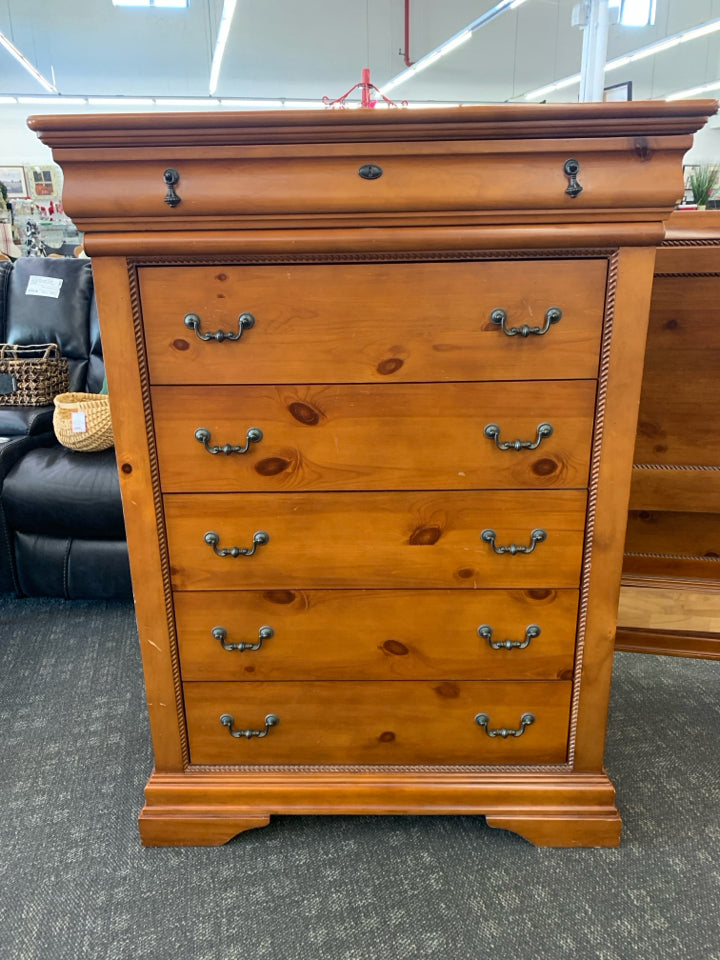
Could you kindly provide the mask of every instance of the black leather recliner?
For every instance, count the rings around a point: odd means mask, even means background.
[[[52,407],[16,407],[0,405],[0,592],[14,592],[20,596],[111,599],[132,597],[118,477],[114,449],[84,454],[59,445],[52,430]],[[0,341],[20,344],[57,342],[70,363],[70,391],[99,392],[105,376],[91,266],[88,259],[56,258],[22,258],[12,263],[0,263]],[[28,295],[28,283],[33,275],[58,278],[62,283],[57,297]]]

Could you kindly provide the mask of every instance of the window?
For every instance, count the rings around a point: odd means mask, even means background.
[[[610,0],[609,7],[619,9],[619,25],[628,26],[642,27],[654,25],[656,13],[656,0]]]

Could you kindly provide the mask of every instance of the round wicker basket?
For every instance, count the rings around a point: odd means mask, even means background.
[[[59,394],[54,400],[53,426],[57,438],[61,444],[74,450],[86,452],[105,450],[113,445],[113,434],[108,394],[72,393]]]

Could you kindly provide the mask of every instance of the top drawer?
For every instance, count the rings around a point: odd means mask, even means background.
[[[552,379],[596,377],[605,296],[606,260],[548,260],[240,266],[144,267],[138,272],[151,379],[156,384],[284,383]],[[562,314],[546,331],[546,313],[556,307]],[[506,313],[504,327],[490,319],[497,309]],[[238,323],[242,314],[252,316],[251,327]]]

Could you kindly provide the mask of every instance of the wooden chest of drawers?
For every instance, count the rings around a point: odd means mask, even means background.
[[[140,822],[145,844],[218,843],[283,813],[477,813],[542,845],[617,844],[620,820],[602,760],[616,609],[654,249],[681,183],[679,158],[714,105],[696,104],[462,109],[431,111],[31,119],[65,171],[65,206],[83,231],[95,268],[156,760]],[[104,183],[116,175],[124,184],[122,203]]]

